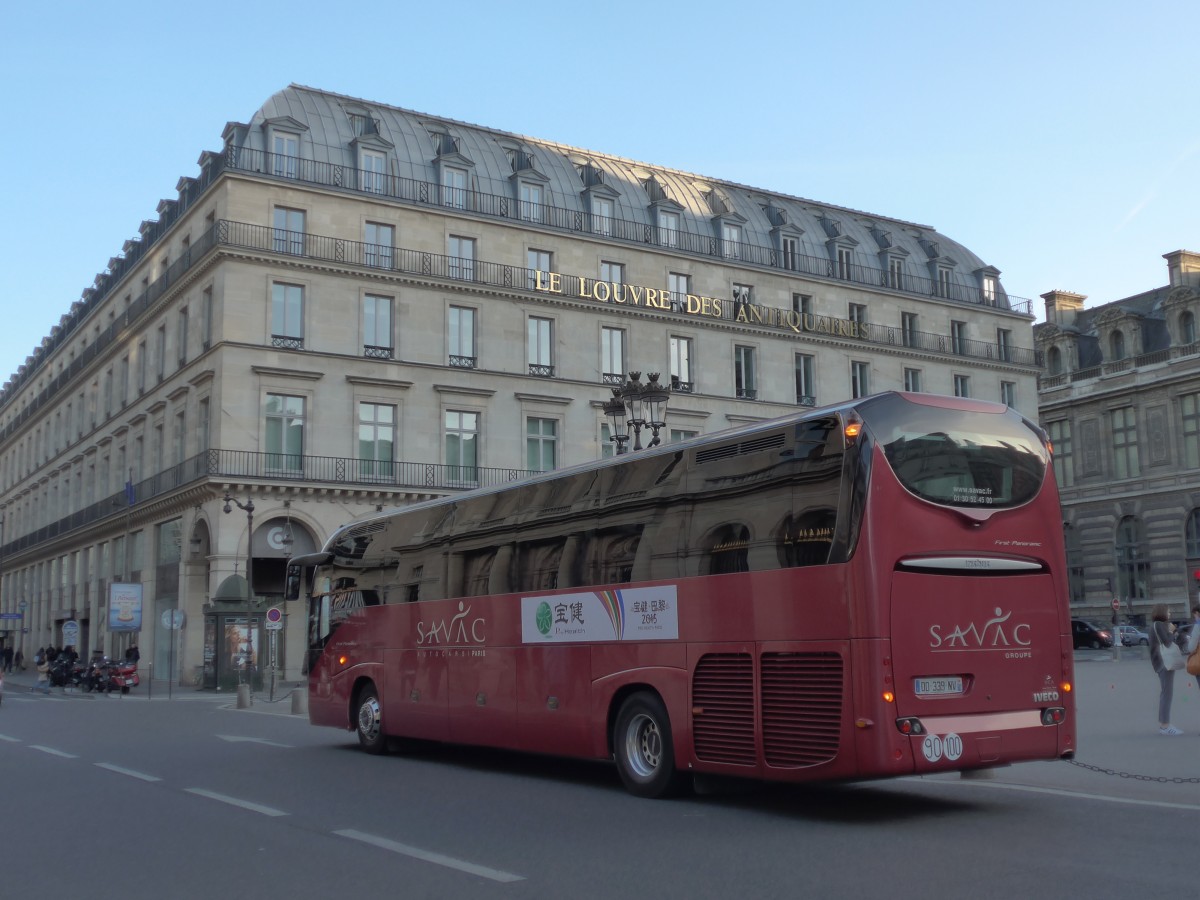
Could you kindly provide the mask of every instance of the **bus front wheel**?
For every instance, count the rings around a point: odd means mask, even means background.
[[[379,756],[387,751],[387,740],[383,732],[382,713],[377,690],[374,685],[368,685],[362,689],[358,696],[356,723],[356,730],[361,748],[368,753]]]
[[[683,785],[683,778],[675,767],[673,742],[666,708],[658,697],[648,692],[642,692],[633,695],[624,701],[615,721],[613,735],[614,756],[620,776],[626,788],[634,795],[647,798],[661,798],[678,793]]]

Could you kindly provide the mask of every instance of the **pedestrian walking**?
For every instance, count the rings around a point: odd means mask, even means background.
[[[1175,643],[1175,625],[1168,620],[1168,608],[1166,604],[1157,604],[1152,608],[1150,634],[1150,655],[1151,663],[1160,681],[1160,691],[1158,708],[1159,734],[1171,736],[1182,735],[1182,731],[1171,724],[1170,719],[1175,674],[1175,670],[1168,669],[1164,664],[1162,656],[1162,646]]]
[[[50,679],[49,675],[50,667],[50,663],[43,655],[41,661],[37,666],[37,680],[35,688],[31,688],[31,690],[39,690],[47,694],[50,694]]]
[[[1188,633],[1186,651],[1185,656],[1190,656],[1200,645],[1200,603],[1192,606],[1191,610],[1193,619]],[[1196,679],[1198,687],[1200,687],[1200,674],[1196,674]]]

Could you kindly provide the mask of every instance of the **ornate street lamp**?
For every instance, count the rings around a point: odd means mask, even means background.
[[[603,405],[603,410],[609,420],[610,432],[610,440],[616,444],[616,455],[620,455],[626,452],[625,444],[629,441],[626,406],[622,398],[622,389],[613,387],[612,391],[613,397]]]
[[[646,448],[660,444],[659,430],[665,426],[665,411],[670,391],[658,383],[660,373],[648,373],[646,383],[641,382],[641,371],[632,371],[624,387],[612,389],[613,399],[604,404],[604,411],[609,420],[613,441],[617,444],[617,455],[627,452],[625,445],[629,438],[629,429],[632,429],[634,451],[642,450],[641,433],[643,428],[651,429],[652,437]]]
[[[247,513],[247,533],[248,539],[246,576],[247,584],[246,631],[249,652],[253,647],[253,623],[252,615],[254,602],[253,583],[253,514],[255,508],[252,499],[248,498],[244,504],[231,496],[227,490],[224,499],[223,511],[227,514],[231,513],[233,504]],[[250,657],[248,652],[245,664],[246,682],[238,685],[238,708],[250,706],[252,701],[252,687],[253,673],[250,668]],[[243,686],[245,690],[243,699]]]

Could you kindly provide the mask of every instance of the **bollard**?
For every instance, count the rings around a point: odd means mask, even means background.
[[[291,697],[291,713],[297,715],[306,715],[308,711],[307,694],[307,690],[303,687],[293,690]]]
[[[251,707],[251,702],[250,684],[242,683],[237,686],[237,692],[236,709],[245,709]]]

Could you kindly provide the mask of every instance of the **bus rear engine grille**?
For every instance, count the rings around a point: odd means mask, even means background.
[[[761,658],[761,681],[764,757],[767,764],[776,767],[803,767],[829,762],[837,757],[842,716],[843,680],[843,662],[841,656],[834,652],[764,654]]]
[[[752,766],[756,764],[754,721],[753,661],[749,654],[714,654],[705,654],[698,662],[693,675],[693,743],[697,759],[713,762]]]

